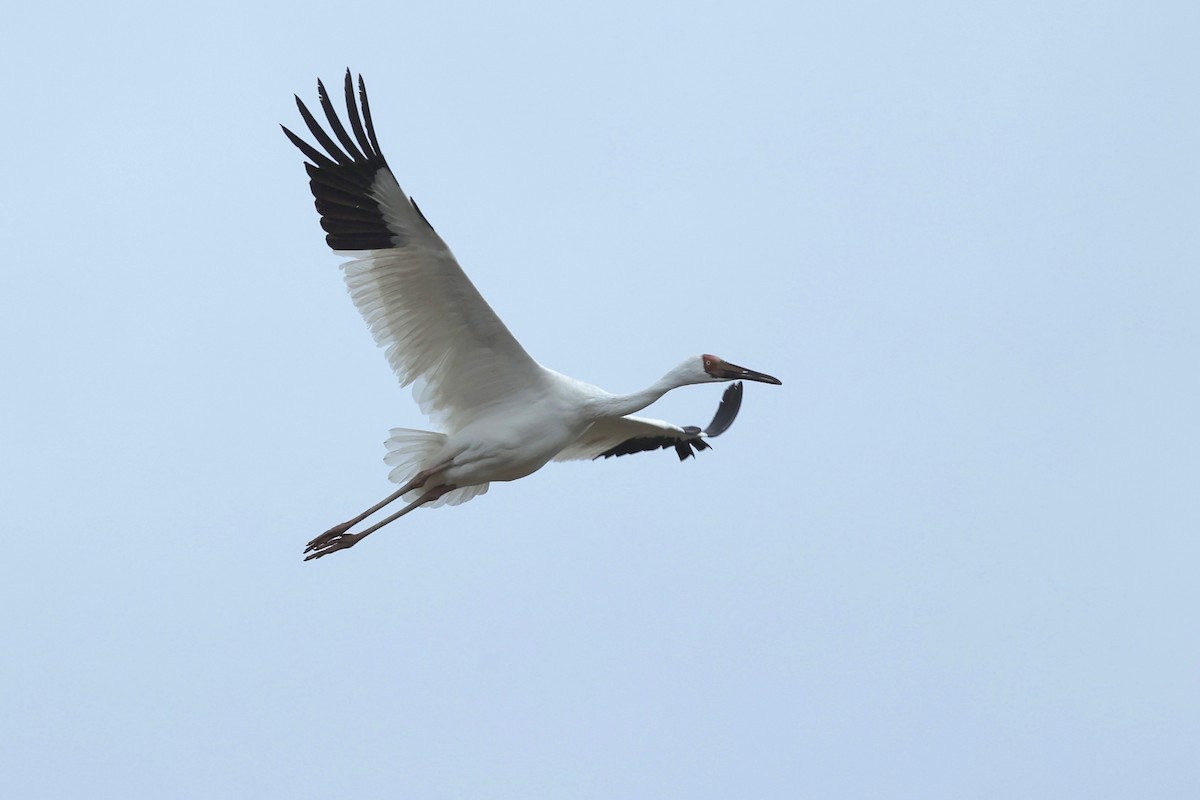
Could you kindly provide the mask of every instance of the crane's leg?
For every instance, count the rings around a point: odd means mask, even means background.
[[[359,515],[343,523],[334,526],[308,543],[305,553],[313,549],[318,549],[337,538],[345,535],[351,528],[409,492],[423,485],[430,477],[452,465],[452,461],[448,461],[442,464],[421,471],[406,484],[383,500],[363,512]]]
[[[331,536],[334,529],[309,542],[304,552],[310,554],[305,557],[305,561],[319,558],[334,552],[351,547],[370,534],[401,517],[423,504],[436,500],[457,487],[450,485],[442,485],[426,491],[421,497],[407,505],[399,511],[359,533],[351,534],[343,531]],[[346,525],[353,524],[382,507],[410,489],[403,489],[392,497],[380,504],[367,514]]]

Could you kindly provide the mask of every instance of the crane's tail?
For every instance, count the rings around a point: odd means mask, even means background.
[[[442,433],[414,429],[394,428],[389,431],[390,436],[385,442],[387,453],[383,461],[393,468],[389,474],[389,479],[396,484],[403,485],[422,469],[434,466],[436,457],[446,443],[447,436]],[[458,505],[487,492],[489,484],[485,483],[461,487],[448,492],[425,506],[435,508],[444,505]],[[404,495],[404,501],[411,502],[420,497],[424,489],[419,488]]]

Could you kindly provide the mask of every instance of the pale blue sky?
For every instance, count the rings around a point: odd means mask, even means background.
[[[1200,223],[1200,13],[1194,3],[492,4],[392,3],[22,8],[8,11],[0,49],[5,88],[3,238],[9,266],[0,302],[3,384],[0,473],[5,513],[0,773],[12,797],[1017,798],[1200,797],[1200,509]],[[381,443],[389,427],[426,424],[371,342],[325,249],[298,154],[277,127],[300,125],[291,94],[314,101],[316,78],[337,82],[348,65],[367,77],[380,141],[393,168],[511,329],[543,364],[621,392],[644,386],[691,353],[712,352],[781,377],[784,387],[748,385],[741,418],[711,451],[681,466],[670,453],[552,467],[461,507],[419,512],[347,553],[302,564],[304,542],[391,491]],[[721,393],[712,386],[678,390],[651,412],[680,423],[706,423]]]

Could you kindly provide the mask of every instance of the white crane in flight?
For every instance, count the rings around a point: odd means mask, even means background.
[[[709,447],[705,439],[721,434],[733,421],[741,404],[741,382],[728,387],[712,423],[704,430],[631,416],[675,388],[691,384],[746,379],[780,386],[780,380],[707,354],[689,357],[645,390],[619,396],[544,367],[528,355],[468,279],[451,252],[398,183],[380,151],[362,77],[358,81],[359,110],[349,69],[345,77],[345,100],[353,138],[340,121],[322,83],[318,81],[319,101],[338,146],[297,96],[299,112],[323,153],[284,127],[284,133],[302,153],[328,245],[352,257],[342,265],[349,292],[403,386],[412,384],[420,409],[442,425],[444,432],[393,428],[387,443],[391,479],[402,487],[361,514],[311,540],[305,550],[309,561],[352,546],[368,535],[422,505],[459,504],[486,492],[491,481],[513,481],[535,472],[550,461],[605,457],[673,447],[682,459]],[[389,517],[355,534],[350,529],[401,497],[407,504]]]

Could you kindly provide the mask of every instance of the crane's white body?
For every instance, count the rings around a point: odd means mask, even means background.
[[[380,526],[422,504],[458,504],[484,493],[491,482],[516,480],[533,473],[553,459],[593,458],[675,445],[682,459],[729,426],[740,404],[740,392],[705,431],[630,416],[680,385],[744,378],[779,384],[777,379],[736,366],[709,355],[690,357],[644,391],[619,396],[541,366],[524,350],[472,284],[449,249],[401,187],[379,151],[362,79],[359,83],[361,118],[348,71],[344,89],[353,137],[346,131],[319,81],[321,105],[338,146],[297,97],[302,116],[324,153],[283,128],[288,137],[309,158],[306,168],[330,246],[350,259],[342,265],[348,291],[403,386],[412,384],[419,407],[443,428],[443,432],[394,429],[387,442],[391,479],[403,485],[396,495],[309,543],[312,559],[351,545]],[[405,509],[359,535],[348,534],[347,529],[400,496],[411,502]]]
[[[343,269],[349,293],[403,385],[412,384],[420,409],[444,427],[445,435],[413,430],[401,445],[421,455],[396,464],[391,479],[402,484],[420,471],[448,462],[452,464],[411,491],[413,498],[430,485],[449,484],[457,487],[435,503],[455,505],[485,493],[490,482],[518,480],[538,470],[572,445],[598,420],[623,417],[645,408],[674,387],[717,380],[703,370],[701,356],[690,357],[652,386],[636,394],[620,396],[542,366],[529,356],[470,281],[441,237],[433,230],[400,187],[389,168],[378,172],[370,191],[400,247],[349,253]]]

